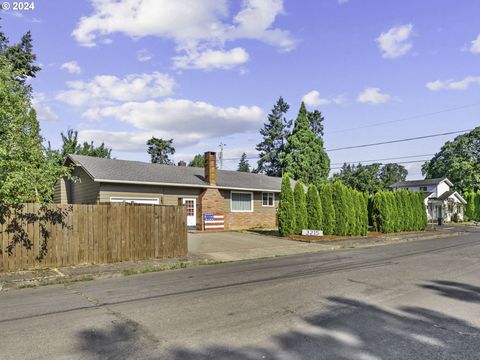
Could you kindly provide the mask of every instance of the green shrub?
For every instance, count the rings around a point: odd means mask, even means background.
[[[332,191],[332,183],[323,183],[319,188],[319,193],[320,201],[322,208],[323,221],[322,222],[323,227],[323,231],[325,235],[332,235],[334,232],[336,224],[335,208],[333,204]]]
[[[308,215],[307,214],[306,199],[304,187],[303,183],[301,181],[297,181],[294,190],[295,217],[295,226],[296,224],[295,233],[300,234],[302,230],[307,228]]]
[[[289,175],[286,173],[282,179],[281,193],[278,211],[278,222],[279,232],[281,236],[288,236],[294,234],[296,229],[295,210],[294,198]]]
[[[316,187],[311,183],[308,187],[306,198],[307,208],[307,224],[309,229],[318,230],[323,230],[323,219],[322,206],[320,202],[320,198]]]
[[[335,181],[332,186],[332,195],[333,203],[335,211],[335,223],[334,234],[342,236],[348,235],[349,231],[349,210],[347,200],[346,187],[339,181]]]

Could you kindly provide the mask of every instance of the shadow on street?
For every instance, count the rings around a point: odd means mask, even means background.
[[[176,360],[193,359],[199,360],[210,359],[238,359],[242,360],[265,359],[363,359],[367,360],[384,359],[477,359],[480,352],[480,329],[471,325],[465,321],[442,313],[419,307],[401,307],[393,311],[387,310],[378,306],[343,297],[329,297],[331,304],[328,310],[320,314],[299,319],[288,332],[271,336],[273,347],[231,347],[223,345],[210,345],[170,348],[165,356],[154,355],[166,351],[158,341],[140,339],[141,333],[137,326],[127,323],[114,324],[106,331],[87,331],[79,334],[80,349],[87,359],[117,359],[124,358],[147,359],[172,359]],[[464,301],[478,302],[480,289],[472,285],[443,281],[432,281],[434,285],[422,286],[433,290],[444,296]],[[215,338],[208,341],[215,342]]]

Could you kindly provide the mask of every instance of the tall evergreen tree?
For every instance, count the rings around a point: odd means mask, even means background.
[[[193,159],[193,160],[189,162],[188,166],[191,167],[195,167],[204,168],[205,164],[204,158],[205,157],[200,154],[196,154]]]
[[[320,111],[316,110],[312,111],[314,112],[308,112],[307,115],[310,127],[310,128],[313,132],[313,133],[319,137],[323,137],[324,135],[324,128],[323,124],[324,118]]]
[[[111,149],[105,146],[106,145],[102,142],[100,146],[96,146],[93,141],[80,143],[78,140],[78,131],[72,129],[68,129],[66,134],[61,133],[62,142],[62,146],[61,153],[63,159],[69,154],[73,154],[89,156],[97,157],[102,158],[111,158]]]
[[[287,136],[289,133],[292,121],[286,119],[285,115],[288,111],[290,106],[280,97],[268,116],[268,120],[260,131],[260,133],[263,137],[261,142],[256,147],[260,158],[257,164],[256,172],[264,173],[269,176],[274,176],[278,177],[282,176],[284,168],[283,167],[281,161],[284,156],[285,147]]]
[[[323,139],[312,132],[309,125],[307,111],[303,102],[302,103],[292,132],[288,137],[288,141],[285,150],[285,158],[283,162],[286,170],[291,174],[294,179],[303,181],[305,183],[311,183],[318,185],[327,179],[330,169],[330,160],[323,146]]]
[[[249,162],[248,162],[246,153],[244,152],[241,157],[238,166],[237,171],[242,172],[250,172],[250,167]]]
[[[323,231],[325,235],[330,235],[334,234],[335,227],[336,223],[335,212],[335,208],[333,204],[332,191],[332,183],[323,183],[318,188],[321,206],[322,206],[322,211],[323,219],[322,223],[323,227]]]
[[[322,206],[320,202],[320,199],[317,188],[312,183],[308,187],[306,198],[308,219],[307,223],[308,229],[317,230],[323,230],[323,219]]]
[[[289,174],[287,173],[282,177],[281,192],[279,206],[277,215],[278,217],[278,226],[280,235],[285,237],[294,234],[296,229],[296,222],[295,205],[293,193]]]
[[[25,81],[29,78],[34,78],[37,72],[41,70],[40,66],[35,65],[36,60],[36,56],[33,52],[33,40],[30,30],[22,36],[20,43],[9,46],[9,42],[7,38],[0,28],[0,57],[3,57],[11,67],[9,74],[10,74],[11,78],[19,82],[23,85],[25,85]]]
[[[173,165],[173,161],[169,157],[169,155],[173,155],[175,153],[175,149],[172,144],[173,143],[173,139],[166,140],[154,137],[150,138],[146,144],[148,148],[147,151],[151,158],[151,162],[153,163],[169,165]]]
[[[308,222],[307,206],[306,201],[306,197],[303,183],[301,181],[297,181],[294,190],[295,215],[296,223],[296,233],[299,234],[303,231],[302,230],[307,228]]]

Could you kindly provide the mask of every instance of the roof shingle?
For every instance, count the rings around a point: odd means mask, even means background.
[[[84,168],[95,181],[100,182],[108,182],[148,184],[155,185],[168,184],[180,186],[205,187],[210,186],[205,181],[203,168],[191,167],[183,167],[168,165],[155,164],[136,161],[109,159],[77,155],[69,155],[70,159]],[[267,175],[224,170],[217,170],[217,187],[220,188],[253,190],[267,190],[280,192],[281,187],[281,178],[266,176]]]

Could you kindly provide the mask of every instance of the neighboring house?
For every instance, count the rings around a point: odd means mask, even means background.
[[[445,221],[451,221],[454,214],[458,214],[458,219],[463,221],[463,208],[467,201],[456,191],[450,189],[453,185],[451,181],[445,177],[441,178],[396,182],[390,186],[395,190],[398,189],[407,189],[418,192],[418,191],[422,191],[424,195],[424,199],[427,211],[428,219],[436,221],[441,218]]]
[[[211,215],[218,215],[215,219],[224,217],[224,229],[275,228],[277,224],[276,214],[281,186],[281,179],[260,174],[221,170],[216,169],[216,152],[206,152],[205,157],[205,168],[186,167],[184,162],[180,162],[179,166],[163,165],[133,161],[117,160],[75,155],[69,155],[66,160],[66,165],[73,165],[72,180],[60,179],[55,186],[54,202],[73,204],[90,204],[120,202],[127,202],[143,204],[186,205],[187,211],[187,223],[190,228],[203,229],[205,216],[211,220]]]

